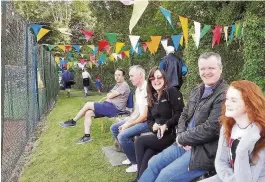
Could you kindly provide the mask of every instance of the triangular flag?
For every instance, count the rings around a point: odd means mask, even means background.
[[[161,36],[151,36],[152,44],[154,52],[157,52],[157,48],[158,49],[161,38]]]
[[[90,40],[90,39],[94,33],[93,31],[80,30],[84,35],[87,41]]]
[[[55,46],[56,48],[56,45],[55,45],[48,45],[48,48],[50,52]]]
[[[132,31],[132,30],[137,23],[140,18],[145,10],[148,4],[148,0],[135,0],[134,3],[134,5],[132,15],[130,20],[129,29],[130,35]]]
[[[202,38],[211,28],[211,26],[209,25],[204,25],[204,26],[200,34],[200,38]]]
[[[186,47],[188,44],[188,18],[187,18],[180,16],[179,17],[181,24],[183,32],[183,36],[185,41]]]
[[[100,40],[102,41],[99,41],[98,46],[98,52],[101,52],[105,47],[109,45],[108,41],[104,40]]]
[[[118,54],[117,57],[118,58],[122,59],[122,55],[120,54]]]
[[[86,61],[85,59],[79,59],[79,62],[84,65]]]
[[[180,44],[182,47],[183,45],[183,35],[181,35]]]
[[[65,45],[58,45],[56,46],[65,52]]]
[[[130,35],[129,36],[129,37],[131,44],[133,48],[133,50],[135,50],[137,46],[137,44],[139,40],[140,36]]]
[[[237,23],[236,26],[235,37],[239,39],[241,38],[242,24],[243,23]]]
[[[109,57],[110,60],[113,61],[115,60],[114,56],[111,54]],[[113,52],[113,54],[114,54],[114,53]]]
[[[131,51],[124,51],[125,54],[128,58],[130,54],[129,52]]]
[[[94,52],[94,47],[96,46],[93,45],[88,45],[89,49],[90,47]]]
[[[56,64],[58,65],[60,62],[59,56],[58,58],[56,55],[55,60]]]
[[[92,62],[90,60],[88,63],[91,69],[92,69]]]
[[[95,46],[93,52],[95,54],[97,54],[98,50],[98,48],[99,47]]]
[[[43,28],[41,28],[37,36],[37,41],[39,41],[43,36],[47,34],[50,30]]]
[[[222,27],[223,26],[215,26],[215,29],[211,32],[213,32],[212,45],[212,49],[214,46],[216,41],[218,45],[219,45],[221,37]]]
[[[68,32],[70,32],[72,31],[68,28],[59,28],[56,30],[58,30],[62,33],[67,35],[71,35],[72,37],[72,34]]]
[[[105,48],[106,51],[109,55],[111,51],[111,46],[107,45]]]
[[[195,44],[197,48],[197,50],[199,45],[200,39],[200,31],[201,23],[194,21],[195,31],[195,36],[194,34],[195,38]]]
[[[65,50],[68,51],[72,48],[72,45],[65,45]]]
[[[82,59],[84,56],[84,54],[81,54]]]
[[[122,59],[126,57],[126,56],[125,52],[121,52]]]
[[[168,40],[169,39],[165,38],[161,40],[161,43],[164,49],[166,50],[166,49],[168,45]]]
[[[228,32],[228,26],[225,26],[224,28],[225,38],[227,44]]]
[[[142,46],[144,50],[145,53],[147,48],[147,47],[146,43],[142,43]]]
[[[105,54],[101,53],[99,59],[102,63],[105,63],[106,61],[107,56]]]
[[[118,54],[116,53],[112,53],[112,54],[116,61],[118,58]]]
[[[180,43],[180,40],[182,36],[183,35],[180,34],[176,35],[172,35],[171,38],[174,45],[176,51],[177,51]]]
[[[67,69],[71,68],[72,66],[72,62],[68,62],[67,65]]]
[[[43,25],[37,24],[29,24],[29,27],[32,28],[35,35],[36,36],[37,36],[39,32]]]
[[[115,53],[119,53],[121,49],[125,43],[119,42],[117,42],[116,45]]]
[[[171,12],[168,10],[162,7],[160,7],[160,10],[167,20],[171,26],[174,31],[174,28],[172,24],[171,17]]]
[[[232,27],[231,33],[229,39],[231,42],[233,39],[236,28],[236,26],[234,25],[230,26]]]
[[[145,42],[149,50],[153,55],[155,52],[152,45],[152,44],[151,40],[150,42]]]
[[[105,34],[107,38],[110,43],[110,45],[113,45],[115,42],[117,38],[117,34],[115,33],[107,33]]]
[[[95,55],[93,54],[89,54],[90,62],[91,60],[94,64],[95,60]]]
[[[121,2],[125,5],[130,5],[134,4],[134,0],[118,0]]]
[[[79,45],[72,45],[72,46],[77,52],[81,52],[80,51],[81,46]]]

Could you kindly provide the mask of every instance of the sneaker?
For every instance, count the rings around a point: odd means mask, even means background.
[[[129,159],[127,159],[121,162],[123,163],[121,164],[126,165],[130,165],[131,163]]]
[[[64,122],[58,123],[61,125],[59,126],[66,127],[75,127],[76,125],[76,121],[75,121],[72,119]]]
[[[134,173],[138,171],[137,168],[137,164],[133,164],[125,170],[127,171],[125,172],[130,173]]]
[[[92,137],[90,136],[88,137],[84,135],[80,140],[75,143],[78,144],[84,144],[88,142],[92,141]]]

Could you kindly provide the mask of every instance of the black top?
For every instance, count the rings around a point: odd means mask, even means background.
[[[174,87],[170,87],[165,90],[162,95],[159,101],[157,99],[156,93],[153,97],[154,101],[152,107],[148,107],[147,123],[151,131],[153,131],[152,128],[155,123],[162,125],[165,124],[167,125],[168,129],[165,133],[166,134],[171,134],[171,133],[175,134],[175,126],[177,126],[178,122],[180,116],[184,106],[183,99],[181,92]]]

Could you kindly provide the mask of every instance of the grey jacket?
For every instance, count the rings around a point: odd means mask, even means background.
[[[259,159],[257,160],[255,165],[253,164],[250,165],[249,160],[249,155],[247,151],[237,152],[237,156],[235,161],[234,170],[230,167],[229,150],[229,148],[225,139],[224,133],[224,129],[222,127],[220,134],[217,153],[215,161],[215,165],[217,173],[218,174],[210,178],[201,181],[206,182],[265,182],[265,149],[262,150],[259,154]],[[251,135],[249,138],[251,139]]]
[[[192,154],[190,163],[189,168],[191,170],[199,169],[206,170],[214,170],[214,161],[216,154],[218,143],[220,129],[219,124],[219,118],[221,114],[221,110],[223,102],[225,99],[225,93],[228,86],[226,82],[222,78],[221,77],[215,86],[214,85],[213,91],[208,97],[201,99],[201,97],[204,91],[204,84],[197,86],[191,93],[187,105],[184,109],[179,120],[177,131],[178,139],[178,143],[184,146],[187,145],[192,146]],[[195,123],[195,127],[187,131],[187,126],[194,114],[195,113]],[[197,110],[196,114],[195,110]]]

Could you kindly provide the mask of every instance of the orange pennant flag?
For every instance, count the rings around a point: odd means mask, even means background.
[[[145,42],[149,50],[153,55],[155,51],[154,51],[151,40],[150,42]]]
[[[37,41],[39,41],[43,36],[47,34],[50,30],[43,28],[41,28],[37,36]]]
[[[119,42],[117,42],[116,45],[115,53],[119,53],[121,49],[125,43]]]
[[[161,37],[162,36],[151,36],[152,44],[154,52],[157,52],[158,47],[160,43]]]
[[[179,17],[181,24],[183,32],[183,34],[186,46],[188,45],[188,18],[187,18],[180,16]]]

